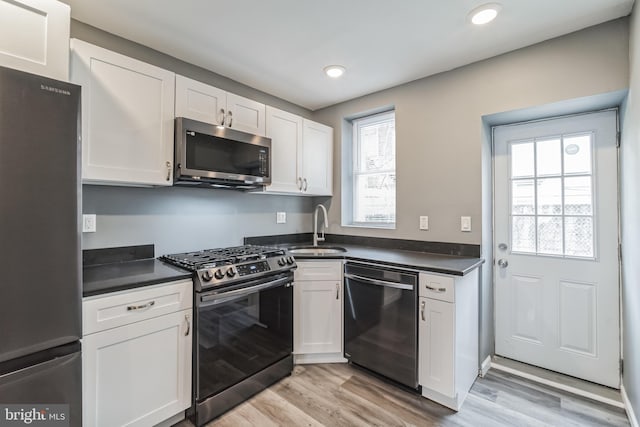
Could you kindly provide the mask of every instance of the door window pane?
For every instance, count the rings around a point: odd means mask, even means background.
[[[541,254],[562,255],[563,251],[562,217],[555,216],[553,217],[538,217],[538,225],[537,229],[538,233],[538,248],[537,252]]]
[[[534,171],[535,167],[534,162],[534,146],[533,142],[527,142],[523,143],[511,143],[511,173],[513,178],[534,176]]]
[[[590,174],[592,169],[591,136],[591,134],[577,136],[565,137],[563,142],[564,146],[564,174]]]
[[[545,215],[555,215],[562,214],[562,182],[561,178],[549,178],[547,179],[541,179],[537,180],[537,200],[538,198],[537,211],[538,215],[544,214]]]
[[[593,209],[592,204],[593,200],[592,193],[591,176],[585,176],[583,177],[568,177],[564,179],[564,183],[565,187],[564,192],[564,201],[565,213],[568,215],[592,215]]]
[[[536,141],[536,164],[537,168],[536,175],[538,176],[551,175],[560,175],[562,171],[562,161],[561,144],[560,139],[557,138],[553,139]]]
[[[519,141],[510,143],[511,165],[511,246],[513,251],[535,254],[592,258],[595,256],[594,231],[594,208],[592,153],[592,133],[587,134],[543,138],[530,141]]]
[[[516,252],[536,252],[535,216],[514,216],[512,219],[512,249]]]
[[[512,182],[512,214],[535,214],[535,205],[534,180],[517,180]]]
[[[565,253],[570,256],[593,257],[594,255],[593,222],[593,217],[565,217],[565,242],[566,248]]]

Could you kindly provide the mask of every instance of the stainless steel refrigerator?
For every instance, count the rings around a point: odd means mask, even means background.
[[[81,426],[81,273],[79,213],[80,191],[80,86],[0,67],[0,405],[18,404],[28,411],[34,405],[69,405],[70,426]]]

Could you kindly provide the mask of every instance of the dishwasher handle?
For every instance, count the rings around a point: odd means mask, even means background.
[[[415,290],[413,285],[397,283],[380,280],[362,276],[348,273],[345,273],[345,278],[364,282],[368,284],[393,288],[397,289],[408,290]]]

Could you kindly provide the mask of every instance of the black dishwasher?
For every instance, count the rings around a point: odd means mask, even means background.
[[[417,366],[417,291],[418,273],[410,270],[366,263],[348,262],[345,266],[344,331],[344,355],[351,362],[375,372],[414,389],[418,389]]]

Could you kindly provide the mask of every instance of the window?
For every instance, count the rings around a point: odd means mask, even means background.
[[[345,225],[372,227],[395,228],[396,214],[395,112],[386,112],[357,119],[352,122],[353,126],[352,163],[350,186],[351,206],[349,218]]]
[[[511,233],[513,252],[572,257],[594,258],[594,218],[592,133],[564,135],[510,143],[511,197]]]

